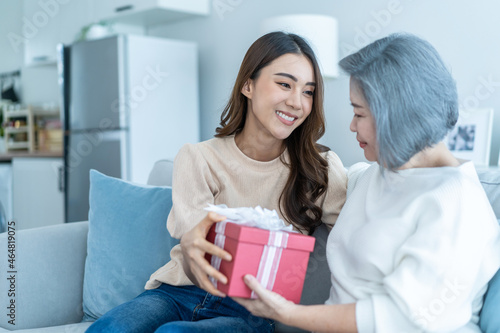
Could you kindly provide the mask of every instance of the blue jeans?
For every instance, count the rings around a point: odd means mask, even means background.
[[[134,299],[119,306],[109,311],[88,328],[87,332],[135,332],[139,333],[154,332],[215,332],[219,333],[230,332],[274,332],[274,321],[254,316],[241,306],[228,297],[222,298],[214,296],[195,286],[174,286],[162,284],[159,288],[145,291]]]

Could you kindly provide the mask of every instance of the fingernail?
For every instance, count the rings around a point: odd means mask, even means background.
[[[231,261],[232,260],[232,256],[230,255],[225,255],[224,258],[226,261]]]

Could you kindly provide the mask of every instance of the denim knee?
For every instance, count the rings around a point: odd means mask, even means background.
[[[97,321],[92,324],[84,333],[114,333],[118,332],[123,333],[130,332],[134,332],[134,328],[129,325],[125,322],[120,320],[115,320],[118,318],[110,317],[102,317]],[[149,331],[140,331],[146,333]],[[150,332],[154,332],[154,329],[150,331]]]
[[[196,321],[178,321],[167,323],[158,328],[154,333],[188,333],[195,332],[206,333],[210,332],[225,333],[257,333],[274,332],[275,326],[273,321],[265,319],[259,325],[255,325],[240,318],[236,317],[216,317],[218,318],[207,319]]]
[[[193,328],[190,324],[193,322],[189,322],[179,321],[177,322],[173,322],[165,324],[158,328],[155,332],[156,333],[176,333],[189,332],[193,332]]]

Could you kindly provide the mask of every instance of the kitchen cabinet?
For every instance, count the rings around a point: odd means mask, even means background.
[[[208,15],[210,11],[210,0],[111,0],[107,1],[97,0],[92,0],[94,9],[97,16],[97,20],[102,20],[127,24],[145,26],[153,26],[191,17]]]
[[[10,163],[0,163],[0,214],[4,214],[0,218],[0,232],[5,231],[5,223],[3,226],[1,221],[5,218],[4,222],[12,219],[12,167]]]
[[[56,64],[56,48],[58,43],[72,43],[78,35],[83,26],[90,24],[92,21],[91,11],[87,1],[53,0],[42,1],[38,0],[23,0],[22,38],[25,42],[25,65],[29,66],[33,65]]]
[[[25,65],[29,66],[36,65],[55,64],[57,57],[56,45],[60,43],[69,44],[74,42],[82,28],[96,22],[103,21],[128,25],[147,27],[166,23],[177,20],[209,14],[210,10],[210,0],[93,0],[89,1],[79,0],[72,1],[68,0],[23,0],[22,36],[18,38],[24,41]],[[126,31],[127,27],[120,29]]]
[[[13,158],[12,163],[12,169],[13,215],[17,229],[26,229],[56,224],[64,223],[64,183],[62,178],[63,158],[33,158]]]

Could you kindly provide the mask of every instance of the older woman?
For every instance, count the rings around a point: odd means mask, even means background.
[[[332,289],[326,305],[304,306],[296,305],[261,287],[253,277],[247,275],[244,280],[259,296],[258,300],[237,300],[254,314],[274,318],[287,324],[315,331],[356,332],[480,332],[477,323],[488,281],[500,267],[500,235],[498,223],[480,184],[472,162],[455,159],[442,141],[446,134],[455,125],[458,115],[456,85],[435,49],[428,43],[412,35],[396,34],[376,41],[339,62],[342,69],[350,75],[350,99],[355,113],[350,127],[369,161],[377,162],[366,168],[355,167],[351,174],[347,201],[328,239],[327,254],[332,276]]]

